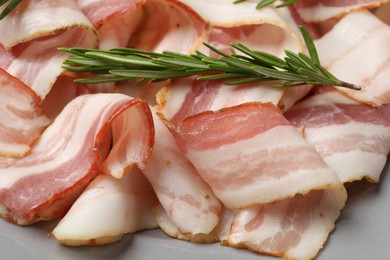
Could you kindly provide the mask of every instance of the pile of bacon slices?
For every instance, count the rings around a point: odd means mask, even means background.
[[[232,0],[55,0],[25,0],[0,23],[0,216],[15,224],[27,225],[44,220],[61,219],[51,235],[61,243],[72,246],[106,244],[118,241],[124,234],[159,227],[172,237],[199,243],[220,242],[227,246],[244,247],[257,252],[293,259],[313,259],[324,245],[347,199],[345,183],[364,179],[373,183],[378,182],[390,149],[390,7],[385,0],[347,1],[325,0],[298,0],[293,6],[282,8],[267,7],[256,11],[257,0],[234,4]],[[342,80],[361,86],[363,90],[357,91],[321,86],[304,86],[287,89],[276,89],[263,84],[224,86],[223,82],[209,81],[200,82],[189,78],[137,87],[132,83],[88,85],[74,84],[73,79],[81,76],[62,69],[62,62],[68,54],[58,51],[57,47],[82,47],[108,49],[112,47],[131,47],[159,52],[165,50],[187,53],[201,50],[207,53],[201,43],[206,42],[229,53],[229,42],[240,42],[251,48],[283,56],[285,48],[297,52],[306,51],[297,26],[302,23],[312,34],[323,65]]]

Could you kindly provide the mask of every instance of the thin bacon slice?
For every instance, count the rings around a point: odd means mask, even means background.
[[[329,168],[315,150],[283,116],[280,111],[273,104],[248,103],[233,107],[227,108],[214,112],[209,111],[188,118],[181,122],[175,132],[176,139],[180,148],[190,160],[204,180],[208,183],[216,195],[227,208],[241,208],[276,201],[293,196],[298,193],[304,194],[313,189],[321,189],[338,188],[342,185],[338,178]]]
[[[76,2],[73,0],[55,0],[50,1],[34,0],[27,1],[23,1],[8,15],[4,18],[0,24],[1,37],[0,42],[6,49],[10,49],[18,44],[32,40],[41,36],[45,36],[57,34],[62,31],[66,31],[74,27],[80,27],[88,30],[92,30],[92,27],[88,19],[84,16]]]
[[[95,176],[101,161],[105,159],[109,151],[110,137],[110,127],[117,117],[124,113],[132,113],[133,109],[141,108],[141,113],[150,110],[145,102],[120,94],[96,94],[94,95],[84,95],[75,99],[66,106],[62,112],[46,130],[28,155],[20,159],[0,158],[0,215],[5,218],[17,224],[25,225],[41,220],[57,218],[63,216],[73,201],[68,200],[68,196],[78,194]],[[143,124],[147,136],[150,132],[153,127],[152,121],[138,120],[143,116],[138,116],[134,124]],[[150,151],[151,142],[146,142],[139,147],[140,151]],[[149,154],[144,155],[145,159]]]
[[[41,134],[50,121],[42,112],[40,105],[41,101],[39,97],[27,86],[20,81],[3,70],[0,69],[0,139],[0,155],[10,157],[23,157],[30,149],[30,147]]]
[[[348,182],[358,180],[365,178],[373,182],[378,182],[381,173],[385,165],[390,148],[390,104],[383,105],[378,107],[372,107],[352,100],[337,91],[324,91],[308,98],[303,101],[298,103],[285,113],[286,118],[298,128],[303,128],[304,138],[313,145],[326,162],[334,171],[343,182]]]
[[[57,50],[58,47],[96,47],[96,37],[92,32],[76,27],[74,28],[53,36],[44,36],[28,42],[17,45],[4,56],[0,56],[0,60],[7,59],[4,61],[0,61],[0,65],[9,73],[22,81],[27,85],[43,100],[50,91],[56,80],[65,70],[61,67],[64,59],[68,54]]]
[[[202,233],[208,234],[213,230],[218,223],[222,206],[209,187],[200,177],[194,168],[185,156],[179,150],[171,133],[156,115],[154,115],[154,124],[156,133],[155,142],[152,154],[148,160],[146,167],[142,170],[154,189],[162,207],[173,224],[182,233],[190,237]]]
[[[75,202],[62,220],[57,225],[52,232],[52,235],[62,244],[70,246],[93,245],[100,245],[113,243],[121,239],[124,234],[157,227],[156,217],[151,207],[157,200],[152,188],[141,172],[135,168],[120,179],[116,179],[110,176],[104,175],[100,175],[94,179],[86,189]]]
[[[388,80],[390,76],[390,27],[381,21],[374,15],[368,11],[358,11],[350,14],[342,19],[326,34],[321,38],[315,41],[322,64],[326,67],[339,78],[345,81],[361,86],[361,91],[350,90],[345,88],[338,89],[355,99],[367,103],[377,105],[385,104],[390,102],[390,84]]]
[[[352,0],[348,1],[330,0],[299,0],[294,4],[303,20],[307,22],[321,22],[333,18],[337,18],[357,10],[368,9],[372,8],[377,7],[386,3],[390,0]]]
[[[164,1],[158,0],[149,0],[143,6],[143,18],[140,23],[135,32],[132,36],[129,43],[129,47],[159,52],[166,51],[173,51],[181,53],[189,53],[194,51],[200,43],[201,38],[205,32],[206,24],[199,16],[199,15],[185,5],[181,1],[173,0]]]
[[[345,189],[342,188],[333,190],[320,190],[312,191],[305,195],[296,194],[293,198],[241,210],[233,221],[229,238],[229,245],[244,247],[256,252],[277,256],[281,256],[287,259],[314,259],[323,246],[329,234],[334,228],[335,222],[344,206],[347,197]]]

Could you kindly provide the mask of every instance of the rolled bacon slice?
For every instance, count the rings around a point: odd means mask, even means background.
[[[327,240],[330,232],[334,229],[336,221],[345,203],[347,195],[345,189],[341,187],[340,189],[328,190],[314,190],[304,195],[298,194],[292,198],[245,209],[241,210],[233,221],[228,241],[229,245],[239,247],[244,247],[256,252],[276,256],[280,256],[286,259],[314,259]]]
[[[144,176],[137,168],[135,168],[120,179],[116,179],[111,176],[103,175],[97,176],[75,202],[62,220],[57,225],[52,232],[52,235],[62,244],[70,246],[93,245],[100,245],[113,243],[119,240],[126,234],[142,230],[156,228],[157,224],[155,215],[152,209],[152,205],[155,204],[157,199],[152,188]]]
[[[152,154],[147,161],[146,167],[142,170],[154,189],[162,207],[170,221],[182,234],[191,237],[201,233],[206,234],[210,233],[218,223],[222,205],[215,196],[210,188],[201,178],[195,169],[188,160],[181,152],[177,146],[171,133],[156,115],[154,115],[154,123],[156,134],[155,143]]]
[[[50,123],[50,119],[43,114],[40,106],[41,100],[31,89],[19,80],[1,69],[0,70],[0,152],[0,156],[15,157],[22,157],[29,152],[30,148],[43,131]]]
[[[302,19],[308,22],[321,22],[332,18],[336,18],[358,10],[374,8],[379,6],[390,1],[386,0],[352,0],[348,1],[330,0],[298,0],[294,5],[297,9]]]
[[[278,108],[271,104],[253,103],[248,103],[237,106],[223,109],[215,112],[209,111],[190,117],[181,122],[175,132],[175,136],[180,148],[189,159],[202,177],[210,186],[216,195],[227,208],[243,208],[255,205],[272,202],[291,197],[297,194],[305,194],[312,190],[338,188],[342,185],[338,178],[330,169],[315,150],[283,116]]]
[[[308,142],[312,143],[324,160],[334,171],[343,183],[358,180],[365,178],[372,182],[378,182],[381,173],[386,163],[388,154],[390,150],[390,104],[374,107],[359,103],[343,95],[339,92],[334,90],[329,90],[321,92],[306,99],[298,103],[285,113],[286,118],[297,127],[303,129],[303,135]]]
[[[94,95],[83,95],[70,102],[52,124],[47,128],[29,154],[21,159],[0,158],[0,215],[12,222],[23,225],[30,224],[42,220],[57,218],[63,216],[85,186],[94,178],[99,167],[109,152],[111,135],[110,127],[117,117],[124,113],[131,113],[135,109],[143,114],[134,118],[134,125],[142,124],[148,137],[153,126],[151,117],[148,122],[142,118],[150,116],[148,105],[143,101],[120,94],[96,94]],[[154,143],[149,141],[140,145],[139,149],[130,150],[148,151],[142,156],[145,160],[149,156],[150,146]],[[134,154],[124,151],[129,156],[134,156],[136,160],[140,159],[140,154]]]
[[[369,11],[357,11],[349,14],[342,19],[326,34],[321,38],[315,41],[317,47],[321,62],[328,70],[342,80],[361,86],[362,90],[358,91],[342,88],[338,89],[355,99],[369,104],[376,105],[386,104],[390,102],[390,84],[388,80],[390,76],[390,27],[379,19]]]

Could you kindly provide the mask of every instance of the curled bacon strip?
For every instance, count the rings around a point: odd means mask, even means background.
[[[112,243],[121,239],[124,234],[157,227],[155,215],[152,209],[152,204],[156,203],[156,197],[153,190],[147,180],[137,168],[135,168],[120,179],[116,179],[111,176],[103,175],[96,177],[71,207],[69,211],[53,230],[52,234],[60,243],[71,246],[90,245],[99,245]]]
[[[97,94],[93,95],[83,95],[70,102],[55,120],[45,131],[37,143],[32,149],[30,154],[20,159],[0,158],[0,215],[18,224],[29,224],[41,220],[61,217],[66,211],[75,198],[67,202],[68,196],[75,196],[94,178],[102,160],[104,160],[109,152],[110,136],[110,127],[120,114],[132,113],[135,108],[141,114],[134,118],[134,124],[140,124],[146,129],[145,133],[148,137],[153,138],[149,134],[153,126],[152,117],[149,121],[142,118],[150,116],[149,107],[145,102],[120,94]],[[132,149],[132,151],[145,151],[144,155],[126,153],[126,157],[133,156],[137,158],[142,158],[141,163],[149,156],[153,140],[138,145],[138,149]]]
[[[19,157],[24,156],[30,149],[30,147],[39,136],[44,129],[51,121],[44,115],[42,113],[40,106],[41,100],[31,89],[19,80],[1,69],[0,70],[0,94],[1,98],[0,107],[0,156]]]

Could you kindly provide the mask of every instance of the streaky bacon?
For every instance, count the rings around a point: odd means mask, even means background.
[[[110,147],[110,127],[118,116],[124,113],[132,113],[133,109],[144,113],[150,109],[145,102],[120,94],[96,94],[92,95],[82,95],[69,103],[55,120],[44,132],[39,140],[28,155],[20,159],[0,158],[0,215],[15,223],[24,225],[43,220],[62,217],[73,201],[67,200],[68,196],[78,193],[94,178],[101,163],[107,156]],[[151,117],[149,121],[141,120],[133,124],[143,124],[146,136],[150,133],[153,126]],[[140,145],[139,150],[149,152],[153,142],[149,141]],[[57,201],[61,201],[61,207],[58,207]],[[55,210],[51,210],[52,204]],[[144,155],[145,159],[149,154]],[[135,120],[143,117],[139,116]]]
[[[335,90],[326,90],[316,94],[298,103],[285,113],[286,118],[296,126],[303,129],[303,135],[308,142],[312,143],[324,160],[334,171],[343,183],[358,180],[365,178],[373,182],[378,182],[381,173],[385,165],[390,148],[390,104],[382,105],[378,107],[374,107],[359,103],[347,97]]]
[[[28,153],[31,147],[46,127],[50,124],[50,120],[47,116],[43,114],[40,106],[41,100],[31,89],[18,79],[9,74],[5,71],[0,69],[0,126],[0,156],[15,157],[22,157]]]
[[[349,1],[329,0],[300,0],[293,4],[297,9],[302,19],[308,22],[322,22],[328,20],[332,18],[338,18],[343,16],[349,13],[359,10],[369,9],[377,7],[389,2],[389,0],[353,0]]]
[[[338,188],[342,185],[337,176],[333,173],[315,150],[283,116],[280,110],[270,103],[247,103],[238,106],[222,109],[215,112],[209,111],[190,117],[181,122],[174,131],[178,146],[189,159],[202,177],[210,186],[216,195],[227,208],[241,208],[275,201],[294,196],[299,193],[304,194],[313,189],[321,189]]]
[[[221,81],[197,81],[193,78],[185,79],[176,80],[157,93],[158,110],[169,120],[175,125],[182,120],[189,116],[197,114],[207,110],[217,110],[226,107],[238,105],[247,102],[270,102],[284,109],[288,109],[298,100],[308,93],[312,86],[303,86],[287,90],[280,88],[271,87],[265,83],[259,83],[245,84],[233,86],[227,86]],[[245,25],[230,25],[225,27],[221,26],[211,26],[208,33],[207,42],[216,48],[227,54],[230,54],[231,48],[230,43],[239,42],[255,50],[268,52],[280,57],[284,57],[284,50],[287,49],[298,51],[302,51],[301,43],[292,30],[273,24],[275,19],[283,22],[282,18],[275,12],[273,20],[269,17],[265,16],[262,20],[256,19],[253,24]],[[209,55],[217,55],[207,49],[201,48],[202,52]]]
[[[177,146],[171,133],[159,118],[153,113],[156,136],[153,151],[147,162],[143,172],[151,184],[167,216],[173,224],[179,231],[187,236],[191,237],[201,233],[207,234],[211,232],[219,222],[219,217],[222,206],[209,187],[200,177],[194,168],[188,160],[181,152]]]
[[[53,36],[43,36],[27,42],[19,44],[10,50],[8,54],[0,57],[0,60],[7,59],[6,61],[0,61],[2,68],[12,75],[18,78],[31,88],[43,101],[59,77],[64,71],[62,65],[63,59],[69,55],[67,53],[58,51],[57,47],[95,47],[97,43],[96,35],[90,31],[87,31],[81,28],[75,27],[64,32]]]
[[[62,244],[70,246],[95,245],[111,244],[121,239],[125,234],[147,229],[155,228],[158,226],[155,215],[152,209],[152,205],[155,204],[157,199],[153,190],[148,182],[141,172],[136,167],[120,179],[116,179],[111,176],[101,174],[93,180],[78,198],[67,213],[56,226],[51,234]]]
[[[347,15],[342,19],[326,34],[321,38],[315,41],[317,47],[321,62],[329,71],[342,80],[361,86],[362,90],[358,91],[339,87],[339,90],[357,100],[374,105],[378,105],[385,104],[390,102],[390,84],[387,79],[390,77],[390,27],[381,21],[373,14],[368,11],[358,11]],[[362,66],[361,60],[364,60],[364,66]],[[348,32],[349,37],[344,36]]]
[[[123,14],[132,9],[141,5],[147,1],[145,0],[75,0],[83,12],[88,18],[95,27],[98,28],[105,23],[107,19],[110,19],[115,16]]]
[[[53,1],[31,0],[28,1],[23,1],[8,15],[4,18],[0,24],[0,31],[2,32],[0,40],[0,44],[4,46],[8,50],[17,45],[24,42],[30,41],[39,37],[57,34],[60,32],[66,31],[74,27],[83,28],[92,32],[93,28],[88,19],[84,16],[75,0],[57,0]]]
[[[254,207],[243,209],[238,213],[232,224],[228,242],[230,246],[244,247],[256,252],[276,256],[280,256],[286,259],[314,259],[324,244],[333,228],[341,210],[344,206],[347,196],[345,189],[342,186],[340,189],[328,190],[314,190],[304,195],[298,194],[292,198],[272,203],[265,204]]]

